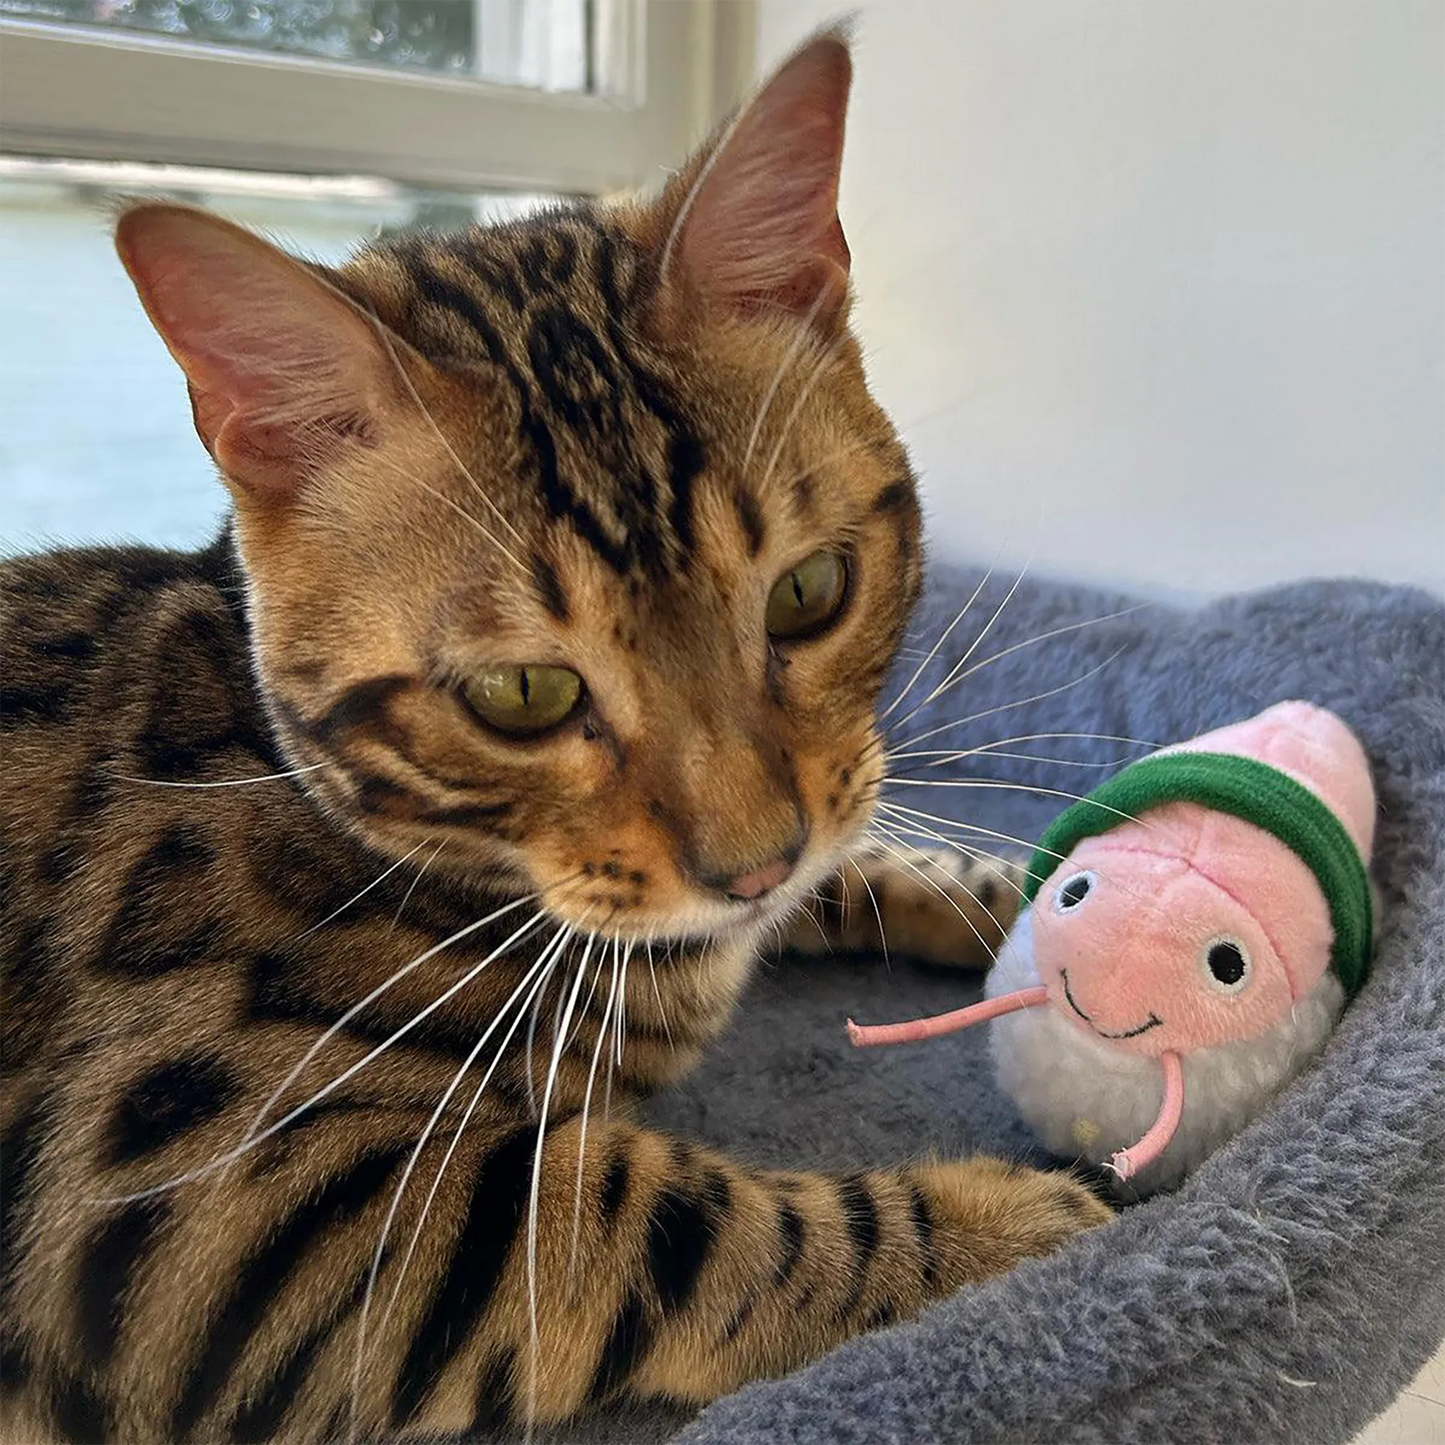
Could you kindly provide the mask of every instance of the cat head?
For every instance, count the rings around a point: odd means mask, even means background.
[[[848,328],[848,253],[835,208],[851,62],[843,39],[828,33],[807,44],[651,200],[563,206],[516,223],[374,243],[335,270],[295,260],[244,230],[193,208],[143,203],[121,217],[116,242],[149,315],[187,376],[196,427],[231,491],[261,689],[286,755],[313,796],[375,847],[394,856],[439,850],[436,868],[535,888],[556,917],[613,935],[687,938],[758,927],[804,897],[866,824],[881,765],[873,708],[920,584],[919,513],[905,451],[866,386],[859,350]]]

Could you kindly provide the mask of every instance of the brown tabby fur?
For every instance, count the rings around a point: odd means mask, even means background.
[[[498,1416],[553,1421],[622,1398],[703,1402],[1056,1245],[1107,1214],[1075,1181],[976,1158],[835,1177],[763,1170],[632,1123],[628,1104],[684,1072],[725,1023],[759,946],[858,843],[881,773],[873,708],[919,586],[919,515],[904,449],[868,393],[843,306],[800,345],[797,308],[705,305],[661,271],[660,256],[697,162],[653,203],[565,208],[512,226],[374,245],[334,273],[284,263],[299,303],[355,329],[366,407],[310,405],[301,493],[279,496],[236,479],[297,421],[281,406],[226,452],[204,368],[180,345],[199,424],[236,493],[234,531],[197,555],[119,548],[54,553],[5,563],[3,1438],[10,1441],[306,1440],[459,1430]],[[455,684],[495,659],[565,662],[589,681],[584,714],[544,740],[512,742],[478,726]],[[772,580],[821,545],[848,551],[851,593],[837,626],[806,643],[770,648],[758,619]],[[924,887],[866,862],[892,942],[962,961],[976,955]],[[726,880],[780,855],[797,859],[793,877],[755,906],[724,897]],[[296,1063],[340,1022],[267,1113],[262,1141],[216,1169]],[[489,1024],[504,1021],[453,1094],[396,1195],[427,1121]],[[359,1372],[355,1368],[368,1272],[395,1196]],[[616,992],[626,1027],[620,1066],[602,1032]],[[535,968],[563,924],[576,930],[550,973]],[[843,921],[845,941],[862,941],[871,912],[862,902]],[[750,458],[750,431],[773,378],[779,387]],[[325,1088],[414,1019],[406,1034],[331,1090]],[[544,1099],[534,1245],[528,1208]],[[465,1130],[457,1128],[492,1057],[499,1060]],[[174,220],[143,207],[126,236]],[[539,908],[530,932],[473,974]],[[156,292],[147,299],[163,332],[175,321]],[[432,1180],[456,1140],[410,1256]]]

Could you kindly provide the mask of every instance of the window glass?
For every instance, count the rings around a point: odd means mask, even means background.
[[[7,553],[51,544],[137,540],[169,546],[197,546],[215,534],[227,497],[193,429],[184,379],[147,320],[111,244],[109,223],[120,198],[163,193],[208,206],[317,261],[338,262],[358,243],[388,230],[423,225],[445,228],[520,213],[544,199],[513,195],[471,196],[411,190],[368,178],[325,179],[0,158],[0,535]]]
[[[62,22],[349,63],[357,63],[556,90],[591,91],[592,0],[0,0],[0,14],[25,19]]]

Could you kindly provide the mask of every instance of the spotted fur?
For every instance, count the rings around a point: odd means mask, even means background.
[[[188,379],[197,424],[236,502],[226,535],[198,554],[110,547],[6,562],[3,1101],[3,1434],[8,1441],[304,1440],[443,1432],[505,1418],[550,1421],[623,1400],[707,1401],[753,1377],[782,1371],[1101,1221],[1105,1212],[1074,1181],[979,1159],[832,1176],[764,1170],[633,1123],[630,1104],[685,1071],[725,1024],[758,947],[857,846],[880,776],[873,707],[919,587],[919,515],[905,450],[868,393],[837,280],[847,262],[833,207],[848,56],[827,36],[784,67],[707,170],[708,149],[652,202],[563,207],[508,226],[376,243],[333,272],[293,262],[223,223],[178,208],[144,207],[121,221],[121,252]],[[493,734],[469,711],[459,684],[496,659],[563,663],[587,679],[587,703],[566,726],[528,743]],[[774,578],[823,545],[848,556],[850,593],[836,625],[798,645],[770,644],[760,620]],[[830,183],[788,202],[808,224],[768,240],[757,178],[782,155],[805,173],[811,145]],[[869,863],[885,935],[908,928],[924,887]],[[779,856],[792,876],[756,903],[727,896],[727,879]],[[939,927],[912,930],[909,950],[978,957],[976,947]]]

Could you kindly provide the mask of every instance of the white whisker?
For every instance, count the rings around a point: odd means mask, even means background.
[[[320,921],[296,936],[295,941],[299,941],[325,927],[412,858],[424,847],[426,843],[418,843],[411,851],[392,864],[380,875],[351,898]]]
[[[1088,804],[1128,821],[1151,827],[1147,821],[1127,812],[1100,802],[1093,798],[1066,790],[1025,783],[1001,780],[973,778],[959,779],[929,779],[909,778],[895,781],[897,786],[912,788],[916,787],[1013,791],[1035,795],[1057,797]]]
[[[891,962],[885,928],[879,903],[865,871],[854,859],[848,861],[858,873],[870,900],[879,930],[880,940],[886,968],[891,970]]]
[[[618,949],[614,937],[612,952],[613,964],[609,994],[594,1046],[587,1080],[581,1117],[573,1224],[568,1274],[569,1282],[575,1270],[579,1238],[584,1159],[591,1096],[598,1067],[616,1000],[619,983]],[[606,951],[606,942],[599,957],[599,974]]]
[[[554,1030],[554,1041],[543,1092],[529,1195],[526,1241],[526,1273],[528,1300],[529,1354],[528,1426],[536,1414],[540,1345],[537,1305],[537,1236],[541,1178],[548,1113],[572,1016],[586,972],[586,964],[596,932],[589,937],[558,1028]]]
[[[989,918],[998,932],[1000,945],[1009,930],[997,917],[989,906],[964,882],[942,868],[934,859],[927,860],[966,894]],[[900,832],[894,824],[881,824],[877,825],[888,829],[890,835],[904,847],[912,846],[906,836],[900,836]],[[993,958],[997,957],[997,943],[991,947],[985,942],[985,947]],[[982,944],[982,936],[970,920],[966,919]],[[1023,890],[1015,886],[1016,890],[1023,896]]]
[[[987,850],[967,845],[923,825],[915,823],[907,823],[894,819],[887,823],[892,832],[918,840],[934,842],[972,861],[981,863],[1023,898],[1026,892],[1005,869],[1014,868],[1030,877],[1035,877],[1020,865]]]
[[[900,814],[964,832],[971,835],[979,835],[999,841],[1014,844],[1030,852],[1043,851],[1061,862],[1065,855],[1039,849],[1036,843],[1028,839],[984,827],[980,825],[928,813],[886,800],[880,800],[879,805],[881,810],[894,814]]]
[[[838,352],[852,338],[846,330],[837,339],[822,350],[817,365],[800,387],[797,395],[779,431],[778,437],[759,485],[759,491],[765,493],[794,423],[797,419],[815,387]]]
[[[238,787],[294,777],[330,766],[328,762],[324,761],[284,771],[229,780],[192,782],[160,780],[112,772],[107,775],[122,782],[163,788],[182,789],[212,789]]]
[[[908,695],[949,636],[967,614],[993,575],[996,561],[981,579],[964,605],[942,632],[911,675],[907,682],[884,711],[877,718],[876,725],[880,727]]]
[[[402,914],[425,873],[445,846],[445,841],[437,844],[436,848],[430,856],[426,859],[404,895],[389,927],[388,932],[394,931],[400,921]]]
[[[1116,650],[1094,667],[1072,680],[1041,692],[947,721],[913,737],[899,740],[895,746],[900,749],[911,747],[947,730],[1021,707],[1051,699],[1072,688],[1079,686],[1095,677],[1127,650],[1127,645]]]
[[[556,961],[555,945],[564,940],[565,926],[547,942],[514,991],[498,1010],[487,1034],[497,1026],[529,985],[532,990],[516,1008],[511,1022],[458,1124],[448,1148],[439,1166],[399,1267],[397,1278],[377,1328],[378,1337],[383,1334],[398,1300],[405,1276],[418,1244],[433,1201],[456,1150],[476,1109],[531,1003],[549,978]]]
[[[1155,742],[1122,735],[1085,732],[1052,731],[1015,735],[962,749],[908,750],[889,751],[886,756],[889,761],[913,757],[935,758],[939,761],[928,766],[941,766],[1016,744],[1046,740],[1070,740],[1109,741],[1142,748],[1155,749],[1163,745]]]
[[[813,325],[824,302],[831,292],[826,285],[812,303],[773,376],[754,419],[739,471],[744,478],[748,476],[748,469],[764,423],[784,377],[806,345],[814,339]]]
[[[249,1134],[239,1145],[209,1163],[157,1185],[126,1195],[88,1201],[93,1203],[126,1204],[153,1196],[216,1173],[281,1131],[370,1064],[475,979],[493,961],[545,916],[539,911],[502,944],[380,1044],[260,1134]],[[264,1117],[264,1113],[315,1053],[322,1043],[364,1006],[407,973],[493,920],[495,914],[466,926],[413,960],[351,1009],[323,1035],[268,1100],[257,1117]]]
[[[1152,606],[1150,602],[1143,602],[1113,613],[1058,627],[1029,637],[1004,648],[962,671],[957,671],[967,659],[968,653],[936,690],[919,705],[920,708],[982,670],[1022,650],[1087,628],[1123,618]],[[900,719],[900,725],[909,718]]]
[[[950,904],[975,935],[981,945],[991,958],[996,957],[996,948],[985,939],[978,928],[954,899],[936,881],[929,877],[909,859],[906,853],[881,837],[874,837],[876,842],[906,868],[931,887]],[[885,823],[876,826],[886,827]]]
[[[661,1024],[670,1050],[674,1047],[670,1028],[663,1003],[654,964],[652,949],[653,936],[649,935],[646,941],[646,955],[651,985],[658,1011]]]
[[[1031,554],[999,604],[962,656],[955,662],[941,683],[916,704],[894,724],[895,728],[903,726],[949,687],[998,621],[1021,585],[1032,561]]]
[[[413,1148],[394,1191],[373,1253],[359,1317],[353,1371],[351,1403],[354,1430],[360,1396],[362,1370],[370,1311],[387,1240],[406,1189],[419,1159],[453,1095],[505,1015],[507,1008],[546,959],[554,944],[561,940],[566,929],[565,924],[545,947],[542,954],[508,1001],[496,1014],[454,1075],[433,1111]],[[422,1215],[423,1222],[433,1196],[429,1194]]]

